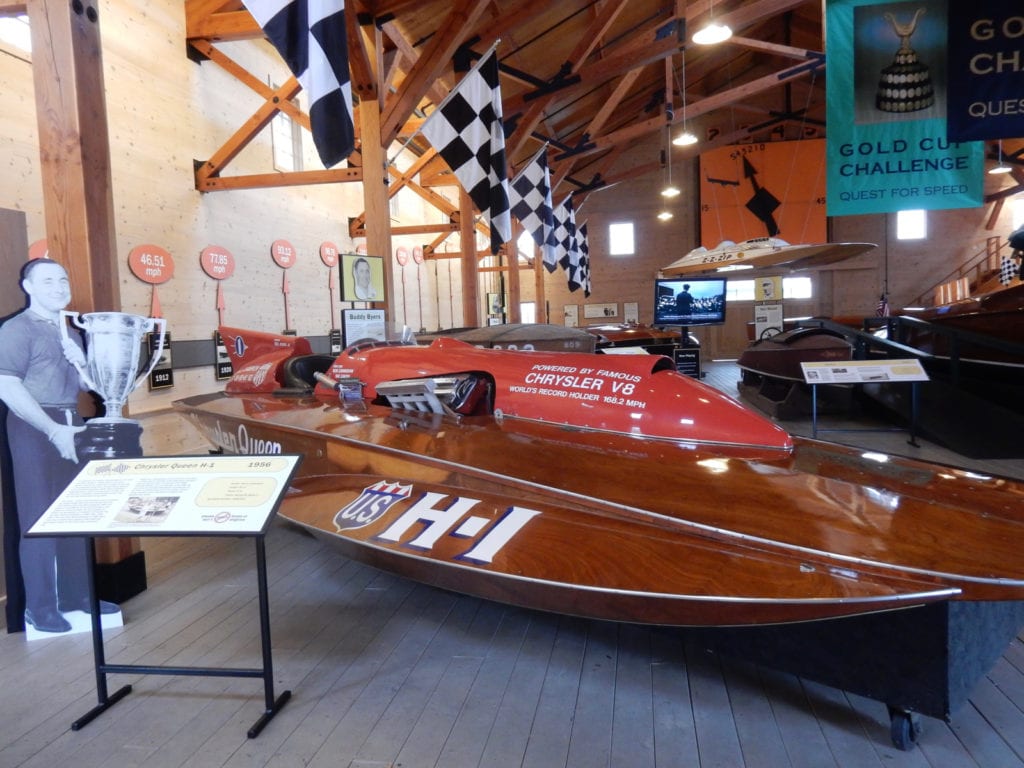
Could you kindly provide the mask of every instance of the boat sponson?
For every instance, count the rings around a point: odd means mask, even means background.
[[[543,534],[536,546],[543,558],[573,562],[566,579],[550,578],[525,566],[542,564],[533,556],[507,568],[508,573],[475,588],[473,593],[552,610],[658,623],[714,624],[789,621],[867,611],[930,599],[1024,599],[1024,486],[1019,482],[896,457],[872,458],[855,449],[797,438],[792,454],[748,447],[706,446],[645,439],[514,420],[413,418],[372,405],[357,415],[317,398],[291,401],[291,408],[266,395],[191,398],[177,404],[217,446],[245,453],[242,438],[265,451],[301,452],[305,474],[361,477],[354,485],[333,479],[302,487],[301,493],[317,502],[285,505],[281,514],[334,537],[333,517],[351,495],[376,481],[413,485],[416,493],[443,493],[505,511],[515,506],[538,511],[515,536]],[[415,547],[405,546],[425,524],[416,523],[396,551],[360,545],[363,556],[410,575],[458,590],[465,583],[465,571],[426,562]],[[587,569],[610,582],[594,588],[592,606],[570,591]],[[634,599],[651,591],[651,574],[671,576],[678,584],[658,598]],[[509,593],[529,585],[514,601]]]

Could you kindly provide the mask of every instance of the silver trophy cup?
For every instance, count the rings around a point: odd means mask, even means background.
[[[74,325],[84,331],[86,342],[86,364],[84,368],[76,366],[82,379],[88,387],[102,398],[105,408],[105,417],[93,419],[91,423],[113,423],[129,421],[122,416],[122,410],[130,393],[146,379],[159,361],[163,349],[166,329],[166,320],[162,318],[150,318],[119,312],[97,312],[80,315],[74,312],[62,311],[61,334],[68,339],[67,323],[63,318],[69,318]],[[153,355],[145,372],[137,376],[142,341],[145,334],[159,330],[158,348]]]

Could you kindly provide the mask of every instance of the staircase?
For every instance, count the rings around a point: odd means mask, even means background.
[[[946,275],[935,287],[918,296],[912,303],[915,306],[938,306],[994,291],[1004,287],[999,281],[999,272],[1003,255],[1009,252],[1009,245],[998,236],[987,237],[985,249],[976,254],[955,270]]]

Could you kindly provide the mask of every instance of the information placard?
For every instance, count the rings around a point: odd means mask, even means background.
[[[929,381],[928,377],[919,360],[912,359],[893,359],[862,361],[845,361],[841,363],[829,362],[800,362],[806,384],[851,384],[877,382],[900,382]]]
[[[298,455],[201,456],[103,459],[90,461],[32,527],[27,535],[131,535],[255,535],[264,533],[301,459]]]

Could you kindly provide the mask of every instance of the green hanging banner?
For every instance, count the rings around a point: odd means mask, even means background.
[[[984,150],[982,142],[950,142],[946,136],[948,11],[947,0],[915,0],[911,2],[879,2],[875,0],[829,0],[826,7],[827,145],[827,212],[830,216],[892,212],[911,209],[944,209],[982,206]]]

